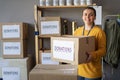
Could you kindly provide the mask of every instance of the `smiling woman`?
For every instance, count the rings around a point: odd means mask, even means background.
[[[84,26],[80,27],[74,32],[74,36],[94,36],[95,38],[95,46],[96,50],[92,52],[87,52],[88,56],[86,63],[82,64],[79,64],[78,67],[78,80],[101,80],[102,76],[102,67],[101,63],[102,59],[101,61],[102,56],[104,56],[106,52],[106,37],[104,31],[98,26],[96,26],[94,22],[96,18],[96,10],[92,7],[88,7],[84,9],[83,12],[82,18],[84,23]]]

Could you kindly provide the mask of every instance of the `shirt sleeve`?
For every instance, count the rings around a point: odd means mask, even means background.
[[[96,36],[96,41],[97,47],[95,51],[93,53],[92,51],[92,56],[95,60],[99,59],[99,58],[104,56],[106,52],[106,36],[104,31],[100,30]]]

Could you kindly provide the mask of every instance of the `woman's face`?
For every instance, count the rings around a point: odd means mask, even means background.
[[[85,9],[83,12],[82,18],[85,24],[90,25],[92,25],[93,24],[95,19],[96,19],[96,17],[93,10],[89,9]]]

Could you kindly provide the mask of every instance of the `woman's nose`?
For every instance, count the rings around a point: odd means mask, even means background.
[[[88,15],[85,17],[89,18],[91,16]]]

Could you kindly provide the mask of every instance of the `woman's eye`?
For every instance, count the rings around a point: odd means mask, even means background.
[[[90,16],[94,16],[94,14],[90,14]]]
[[[84,15],[87,16],[87,13]]]

